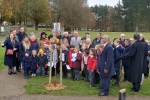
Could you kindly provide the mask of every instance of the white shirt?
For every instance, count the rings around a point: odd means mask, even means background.
[[[84,64],[87,64],[88,56],[84,56]]]
[[[71,62],[72,60],[73,62],[76,61],[77,53],[73,53],[72,56]]]
[[[108,42],[104,44],[104,49],[105,47],[108,43]]]

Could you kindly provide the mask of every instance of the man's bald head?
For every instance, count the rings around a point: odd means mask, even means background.
[[[110,42],[110,37],[108,35],[104,35],[102,39],[102,41],[104,44],[108,42]]]
[[[140,40],[143,40],[144,36],[143,34],[140,34]]]

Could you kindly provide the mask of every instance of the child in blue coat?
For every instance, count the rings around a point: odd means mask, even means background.
[[[25,57],[23,57],[22,64],[24,71],[24,75],[25,79],[28,79],[29,77],[29,72],[31,68],[32,64],[32,59],[30,55],[29,57],[30,53],[31,52],[27,51],[25,53]]]
[[[120,58],[123,52],[124,52],[124,47],[123,49],[120,43],[120,40],[119,39],[115,39],[114,42],[114,64],[116,75],[116,82],[112,85],[117,86],[119,86],[120,81],[120,77],[122,76],[120,76],[121,72],[121,62]]]
[[[36,75],[36,70],[38,62],[38,58],[36,50],[32,50],[32,66],[31,67],[32,75],[30,76],[35,77]]]

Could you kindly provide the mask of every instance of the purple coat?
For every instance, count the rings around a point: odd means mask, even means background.
[[[75,68],[80,70],[81,68],[82,55],[83,54],[78,53],[77,56],[76,61],[73,62],[73,68]]]

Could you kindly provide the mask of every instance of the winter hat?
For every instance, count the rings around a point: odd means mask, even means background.
[[[50,42],[48,41],[47,41],[43,44],[46,46],[50,46]]]
[[[41,49],[39,51],[40,54],[45,52]]]
[[[84,37],[80,40],[86,40],[86,37]]]
[[[30,55],[30,51],[27,50],[25,53],[26,55],[26,53]]]

